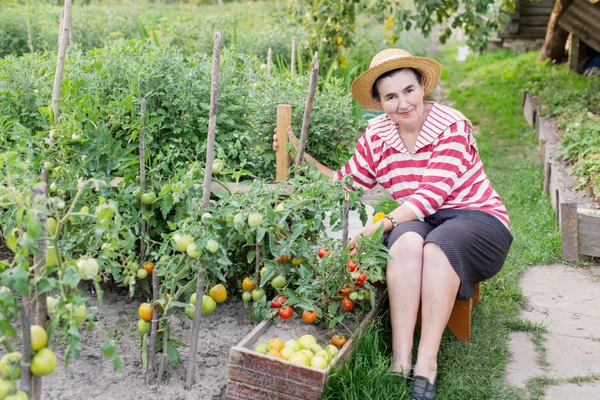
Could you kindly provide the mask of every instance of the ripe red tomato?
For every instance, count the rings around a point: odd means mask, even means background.
[[[306,323],[311,324],[315,322],[317,318],[317,311],[315,310],[312,311],[304,310],[302,314],[302,318]]]
[[[346,338],[342,337],[344,336],[334,335],[331,340],[331,343],[335,346],[339,348],[343,347],[346,342]]]
[[[359,276],[355,282],[355,285],[359,287],[363,286],[364,284],[367,280],[367,276],[366,274],[361,272]]]
[[[344,297],[348,297],[351,292],[352,292],[353,288],[353,287],[346,285],[345,285],[341,288],[340,292]]]
[[[354,261],[350,260],[349,259],[346,263],[346,266],[351,270],[349,271],[353,272],[357,269],[357,265]]]
[[[352,310],[354,305],[353,301],[348,298],[346,298],[342,300],[342,304],[341,308],[343,312],[348,312]]]
[[[289,255],[285,254],[284,254],[279,257],[278,256],[277,262],[279,263],[283,263],[291,261]]]
[[[290,319],[293,315],[293,309],[289,306],[287,306],[287,307],[280,309],[278,314],[280,318],[285,319]]]
[[[149,275],[151,275],[153,271],[155,266],[153,262],[148,262],[150,261],[146,262],[141,266],[148,272]]]
[[[318,257],[322,259],[325,256],[331,253],[332,252],[324,248],[320,248],[318,251]]]
[[[286,301],[287,300],[285,296],[280,296],[277,298],[272,300],[271,304],[271,308],[278,308],[276,309],[282,308]]]

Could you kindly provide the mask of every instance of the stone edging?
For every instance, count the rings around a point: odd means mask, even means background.
[[[522,98],[522,106],[525,118],[530,125],[535,127],[540,147],[542,161],[544,166],[544,193],[549,195],[556,214],[556,221],[562,235],[562,253],[566,260],[575,260],[581,256],[587,256],[600,257],[600,209],[593,198],[581,190],[574,190],[575,180],[570,173],[570,167],[558,159],[555,151],[561,148],[561,135],[553,118],[540,116],[540,107],[536,97],[525,91]]]

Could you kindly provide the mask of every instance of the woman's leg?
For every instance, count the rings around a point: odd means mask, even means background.
[[[406,232],[399,237],[390,248],[389,253],[392,259],[388,260],[386,273],[392,330],[392,370],[397,372],[408,371],[411,366],[413,339],[421,292],[421,280],[423,260],[423,247],[424,239],[420,234],[413,232]]]
[[[453,268],[444,252],[436,243],[429,242],[424,245],[423,252],[423,267],[421,287],[421,306],[422,328],[418,351],[417,363],[414,371],[415,375],[425,376],[433,383],[437,373],[437,356],[442,336],[450,316],[460,285],[460,278]]]

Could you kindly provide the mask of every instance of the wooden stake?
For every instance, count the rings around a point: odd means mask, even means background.
[[[140,102],[141,109],[140,114],[140,129],[139,146],[140,168],[140,190],[142,194],[145,193],[146,188],[145,173],[145,142],[144,119],[146,108],[146,100],[142,98]],[[146,253],[146,245],[147,223],[145,216],[146,206],[144,202],[140,201],[142,214],[141,225],[141,235],[142,239],[140,253],[143,259]]]
[[[31,346],[31,321],[32,323],[31,314],[32,306],[28,297],[23,297],[21,307],[21,315],[23,331],[23,340],[21,364],[21,373],[20,390],[26,392],[29,398],[33,398],[31,384],[31,373],[30,371],[32,355]]]
[[[205,171],[205,176],[203,184],[203,197],[202,208],[205,209],[209,206],[211,192],[210,187],[212,176],[212,163],[214,159],[214,147],[216,126],[218,91],[219,74],[221,43],[221,34],[215,31],[214,38],[212,78],[210,110],[207,140],[207,151]],[[202,298],[204,291],[204,270],[200,265],[196,291],[198,301],[196,301],[189,352],[185,388],[190,390],[194,383],[194,379],[200,321],[202,314]]]
[[[301,139],[298,153],[296,157],[295,164],[296,167],[300,166],[305,151],[309,122],[317,86],[319,67],[318,56],[318,52],[315,52],[312,63],[312,71],[309,91],[307,97],[305,108],[301,133]]]
[[[37,293],[36,315],[37,313],[36,324],[46,329],[47,317],[47,293],[38,294]],[[33,188],[34,197],[39,197],[41,205],[45,204],[47,193],[47,183],[48,171],[43,169],[41,176],[41,182]],[[35,271],[45,268],[46,260],[47,241],[43,239],[38,242],[39,254],[34,257]],[[42,396],[42,377],[33,375],[33,396],[36,400],[40,400]],[[47,215],[44,213],[40,213],[39,217],[42,227],[41,237],[44,238],[47,236],[47,231],[46,227],[47,223]]]
[[[290,157],[287,151],[288,138],[287,129],[291,124],[291,105],[283,104],[279,104],[277,107],[277,135],[279,147],[276,152],[276,181],[281,182],[287,175],[290,165]]]
[[[296,39],[295,35],[292,39],[291,61],[291,76],[293,77],[295,76],[296,64]]]
[[[267,76],[271,76],[272,64],[272,50],[269,46],[268,50],[267,63],[267,71],[266,69]]]
[[[148,353],[148,367],[146,375],[146,383],[150,383],[151,380],[154,379],[155,375],[154,367],[156,351],[156,337],[157,337],[159,313],[158,306],[154,306],[153,310],[151,328],[151,332]],[[158,300],[160,296],[159,281],[156,269],[154,269],[152,273],[153,302],[154,301]]]
[[[342,243],[342,247],[344,248],[347,246],[348,242],[349,217],[349,211],[350,207],[349,194],[345,187],[344,190],[344,202],[343,200],[344,208],[343,212]]]
[[[64,25],[64,8],[62,8],[60,12],[59,23],[58,39],[57,46],[57,52],[60,48],[61,43],[63,28],[64,28],[63,23]]]
[[[54,126],[58,125],[59,109],[58,101],[60,97],[64,66],[66,56],[67,44],[69,36],[69,30],[72,28],[68,25],[71,18],[71,8],[72,0],[65,0],[63,23],[60,35],[60,40],[58,52],[58,58],[53,88],[52,101],[52,107],[54,119]]]

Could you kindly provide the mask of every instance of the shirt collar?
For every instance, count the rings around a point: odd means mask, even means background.
[[[438,104],[432,101],[432,106],[423,124],[415,145],[414,154],[424,147],[434,142],[444,131],[451,123],[448,118],[443,115]],[[404,154],[410,154],[404,145],[399,135],[399,132],[397,124],[393,123],[386,114],[383,122],[389,122],[389,128],[380,134],[382,138],[387,144]]]

